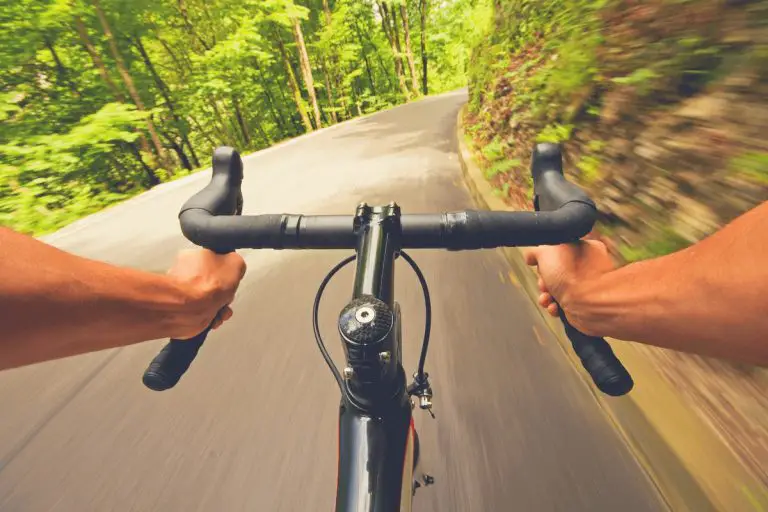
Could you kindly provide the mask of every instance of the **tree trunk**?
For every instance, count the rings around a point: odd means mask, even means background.
[[[80,98],[81,96],[74,83],[70,79],[68,71],[62,62],[55,48],[54,42],[53,42],[46,36],[44,39],[44,44],[49,51],[56,67],[57,77],[58,82],[67,86],[76,97]]]
[[[314,114],[316,128],[318,129],[322,127],[320,112],[313,80],[312,70],[304,40],[299,18],[293,18],[293,31],[299,54],[304,81],[312,106]]]
[[[382,14],[382,23],[383,27],[391,46],[395,65],[395,72],[400,85],[400,89],[404,96],[407,102],[410,98],[410,94],[406,84],[400,53],[399,35],[397,33],[397,26],[396,22],[389,19],[395,17],[395,12],[391,10],[391,15],[386,3],[382,2],[380,5]]]
[[[121,102],[125,101],[124,96],[111,78],[107,69],[103,61],[93,45],[88,35],[85,24],[79,16],[75,15],[74,19],[76,30],[82,43],[90,57],[95,67],[99,73],[103,81],[112,92],[115,98]]]
[[[418,95],[419,91],[418,81],[418,77],[415,66],[414,56],[412,50],[407,8],[406,4],[404,0],[400,7],[401,18],[403,26],[406,51],[406,55],[411,75],[411,83],[412,89],[415,95]]]
[[[235,110],[236,118],[242,134],[246,146],[250,145],[251,139],[248,128],[242,113],[239,102],[236,96],[233,93],[232,100],[233,106]]]
[[[115,83],[111,78],[107,68],[91,41],[84,23],[80,17],[76,15],[74,18],[76,30],[82,43],[90,57],[94,65],[104,82],[111,91],[115,99],[121,103],[125,103],[125,97]],[[143,151],[149,154],[151,151],[149,144],[142,133],[139,138],[139,142]],[[147,165],[145,164],[142,159],[142,165]]]
[[[152,169],[144,162],[140,152],[137,147],[133,144],[129,144],[131,151],[138,161],[139,162],[147,177],[149,187],[147,188],[152,188],[160,183],[159,179]]]
[[[196,165],[199,166],[199,162],[195,154],[191,143],[188,138],[188,130],[185,121],[181,119],[177,113],[175,105],[170,96],[170,90],[157,72],[142,42],[140,37],[137,36],[134,42],[145,65],[153,78],[165,101],[170,113],[177,125],[177,128],[182,139],[182,144],[186,144],[190,148],[191,154],[196,162]]]
[[[262,68],[257,59],[254,59],[254,66],[259,74],[263,91],[268,103],[271,116],[277,127],[280,132],[281,136],[286,134],[283,118],[276,106],[276,102],[270,89],[270,82],[267,80]]]
[[[333,91],[331,87],[332,82],[338,88],[338,81],[335,72],[338,66],[338,61],[334,45],[332,45],[331,52],[331,64],[330,71],[333,77],[329,77],[328,67],[327,63],[323,60],[323,70],[329,103],[332,110],[330,114],[334,124],[338,122],[338,116],[335,110],[335,101]],[[323,0],[323,9],[325,17],[325,23],[329,28],[332,24],[332,14],[328,0]]]
[[[219,125],[222,137],[229,145],[233,146],[237,145],[237,141],[238,137],[236,131],[232,129],[232,125],[224,120],[225,116],[221,113],[221,109],[219,108],[218,101],[213,97],[210,102],[215,118]]]
[[[112,54],[118,68],[118,70],[136,106],[137,110],[142,111],[146,111],[143,101],[140,97],[132,79],[119,52],[116,42],[106,18],[98,0],[92,0],[95,9],[101,25],[108,42]],[[164,166],[168,164],[167,159],[153,122],[151,118],[147,118],[147,126],[151,140],[157,153],[160,163]]]
[[[199,34],[195,29],[194,25],[189,18],[187,10],[183,0],[178,0],[178,9],[184,22],[187,32],[196,39],[203,47],[206,51],[211,49],[212,45],[206,42]]]
[[[188,137],[183,137],[183,143],[188,147],[189,151],[191,157],[195,167],[200,167],[200,161],[192,144]]]
[[[156,40],[161,44],[176,66],[176,70],[180,77],[184,77],[186,73],[189,69],[189,67],[187,62],[182,63],[182,60],[177,56],[175,51],[171,47],[165,39],[161,38],[156,32],[155,36]]]
[[[335,108],[335,101],[333,91],[331,85],[328,68],[324,58],[322,61],[322,68],[325,84],[327,97],[331,111],[330,112],[330,117],[334,125],[338,122],[336,113]]]
[[[259,120],[256,120],[256,127],[259,134],[261,138],[264,143],[264,147],[270,147],[273,143],[271,137],[267,134]]]
[[[402,79],[405,80],[404,62],[402,48],[400,40],[399,27],[397,19],[397,11],[393,8],[391,12],[390,20],[392,24],[392,31],[394,43],[396,50],[396,62],[399,62],[401,71]]]
[[[422,74],[422,92],[425,96],[428,95],[428,57],[426,47],[426,26],[427,4],[428,0],[420,0],[420,6],[419,4],[420,13],[421,43]]]
[[[362,51],[367,73],[371,87],[371,90],[374,95],[377,94],[376,91],[375,81],[374,81],[371,67],[362,33],[357,22],[358,21],[353,21],[354,26],[359,39],[361,44],[361,51]]]
[[[203,129],[203,128],[197,120],[197,119],[190,115],[189,118],[193,124],[197,127],[198,131],[209,141],[212,147],[216,147],[217,143],[213,139],[209,133]],[[196,161],[198,159],[195,157]],[[199,166],[199,159],[198,164]]]
[[[312,132],[313,128],[308,116],[304,109],[303,100],[300,89],[289,60],[284,44],[276,30],[275,35],[285,68],[290,88],[304,127],[307,132]]]
[[[192,170],[193,167],[189,159],[183,150],[183,146],[176,141],[171,135],[167,133],[161,132],[167,142],[173,150],[177,155],[182,166],[183,167],[188,170]]]
[[[332,13],[329,4],[328,0],[323,0],[323,9],[325,17],[326,25],[330,26],[332,22]]]
[[[391,75],[390,71],[388,67],[385,63],[375,43],[371,39],[369,34],[365,31],[360,31],[358,26],[358,37],[364,37],[364,39],[361,39],[361,48],[365,48],[365,42],[367,42],[370,48],[372,48],[381,69],[382,73],[386,79],[388,88],[392,88],[393,84]]]

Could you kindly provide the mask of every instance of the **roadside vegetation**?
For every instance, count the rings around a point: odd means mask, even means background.
[[[503,196],[514,205],[526,204],[530,194],[527,166],[533,142],[563,142],[571,175],[594,194],[603,212],[602,231],[616,239],[616,253],[629,261],[670,252],[701,238],[768,197],[768,144],[764,136],[768,123],[768,4],[765,0],[723,2],[712,0],[554,0],[526,1],[497,2],[488,34],[474,50],[470,68],[469,132],[490,178]]]
[[[618,261],[626,263],[667,254],[695,243],[747,210],[768,199],[768,29],[768,0],[510,0],[494,2],[488,32],[472,53],[469,70],[470,101],[465,119],[466,133],[478,161],[498,194],[514,207],[530,208],[531,188],[528,167],[532,145],[538,141],[561,142],[565,150],[566,170],[596,201],[602,215],[595,235],[606,241]],[[633,344],[678,391],[686,402],[764,483],[768,486],[768,371]]]
[[[212,148],[226,143],[244,152],[262,149],[282,140],[427,95],[465,86],[469,49],[479,32],[483,10],[468,0],[20,0],[5,4],[0,21],[0,223],[28,233],[41,234],[164,182],[208,166]]]

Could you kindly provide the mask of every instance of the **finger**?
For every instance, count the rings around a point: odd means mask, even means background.
[[[553,302],[546,307],[547,311],[550,315],[554,317],[558,317],[559,315],[559,309],[557,304]]]
[[[554,303],[554,300],[552,296],[548,293],[541,293],[537,301],[540,306],[544,308],[548,308],[550,305]]]
[[[245,261],[242,256],[235,252],[232,252],[225,255],[234,267],[239,275],[240,281],[245,275],[247,268]]]
[[[539,291],[543,293],[547,293],[548,291],[545,283],[542,277],[539,277],[538,280],[538,287]]]
[[[530,266],[537,266],[538,254],[537,247],[531,247],[533,248],[528,248],[524,250],[524,256],[526,264]]]
[[[221,309],[212,323],[211,327],[213,330],[218,329],[221,325],[232,317],[233,313],[229,306],[225,306],[225,307]]]

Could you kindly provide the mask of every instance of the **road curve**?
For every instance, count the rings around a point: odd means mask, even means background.
[[[162,341],[96,353],[0,373],[0,510],[4,512],[209,511],[331,511],[335,492],[337,398],[334,383],[315,346],[310,321],[311,300],[322,277],[346,252],[243,251],[250,269],[233,308],[236,316],[213,336],[177,390],[159,394],[145,390],[140,381],[142,371]],[[605,511],[640,512],[665,510],[655,490],[548,333],[533,306],[517,288],[501,255],[494,250],[469,253],[413,252],[431,286],[435,312],[428,370],[434,379],[436,421],[417,411],[425,467],[436,477],[436,485],[418,491],[414,511]],[[381,203],[396,199],[406,213],[470,208],[472,202],[462,183],[453,137],[457,111],[466,100],[465,91],[435,97],[333,127],[246,157],[245,212],[352,213],[357,202]],[[167,268],[177,250],[188,245],[181,236],[175,218],[181,203],[209,179],[206,172],[166,185],[78,223],[47,238],[52,244],[86,256],[157,271]],[[406,363],[411,372],[416,361],[423,324],[422,301],[416,278],[401,265],[395,286],[403,308]],[[330,286],[322,309],[323,327],[336,357],[342,352],[333,336],[335,317],[351,292],[351,271],[344,270]]]

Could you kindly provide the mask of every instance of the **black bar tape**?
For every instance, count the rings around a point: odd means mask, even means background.
[[[581,361],[583,366],[592,379],[595,385],[604,393],[611,396],[621,396],[627,394],[634,386],[633,379],[615,354],[610,346],[604,338],[589,336],[580,332],[571,325],[561,310],[560,315],[566,333],[572,344],[574,351]]]
[[[142,380],[145,386],[154,391],[164,391],[174,387],[189,368],[203,344],[210,330],[210,326],[191,339],[185,340],[171,339],[152,361],[145,371]]]

